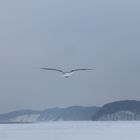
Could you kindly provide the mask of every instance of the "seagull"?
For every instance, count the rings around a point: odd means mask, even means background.
[[[59,69],[51,68],[42,68],[40,69],[47,70],[56,71],[62,73],[62,76],[65,78],[69,78],[74,72],[81,71],[93,70],[95,69],[74,69],[70,71],[67,72]]]

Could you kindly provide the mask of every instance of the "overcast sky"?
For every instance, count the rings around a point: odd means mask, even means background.
[[[131,99],[140,100],[140,18],[140,0],[1,0],[0,3],[0,113],[9,111],[29,108],[32,109],[44,109],[57,106],[64,107],[74,105],[92,106],[97,105],[102,105],[105,103],[118,100]],[[76,68],[92,68],[96,67],[95,71],[82,72],[76,73],[68,79],[62,78],[60,74],[55,72],[39,70],[40,67],[50,67],[59,68],[67,71]]]

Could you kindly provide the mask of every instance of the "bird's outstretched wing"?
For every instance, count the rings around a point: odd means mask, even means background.
[[[47,70],[58,71],[58,72],[65,73],[63,71],[58,69],[52,68],[42,68],[40,69]]]
[[[71,70],[70,72],[82,71],[91,70],[95,70],[93,69],[73,69],[75,70]]]

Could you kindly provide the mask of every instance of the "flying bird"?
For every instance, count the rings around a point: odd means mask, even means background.
[[[95,69],[74,69],[70,71],[67,72],[59,69],[51,68],[42,68],[40,69],[47,70],[56,71],[62,73],[62,75],[64,78],[68,78],[75,72],[80,71],[84,71],[93,70]]]

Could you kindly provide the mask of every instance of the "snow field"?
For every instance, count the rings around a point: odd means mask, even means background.
[[[128,121],[120,122],[94,122],[90,121],[84,122],[85,121],[81,122],[48,122],[44,123],[24,124],[0,124],[0,140],[140,140],[140,122],[138,121],[126,122]]]

